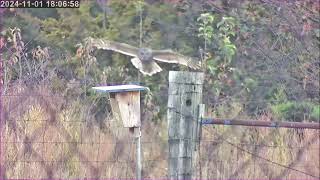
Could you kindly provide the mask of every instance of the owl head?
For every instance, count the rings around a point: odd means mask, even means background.
[[[140,48],[138,52],[138,58],[142,61],[148,61],[152,60],[152,50],[148,48]]]

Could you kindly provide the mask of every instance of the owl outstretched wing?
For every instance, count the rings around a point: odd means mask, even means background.
[[[155,50],[157,51],[153,51],[153,59],[159,61],[169,63],[175,63],[184,65],[194,69],[200,69],[201,65],[200,66],[200,61],[198,61],[190,57],[185,56],[175,52],[171,50]]]
[[[86,43],[88,43],[88,47],[92,48],[93,47],[99,49],[110,50],[124,54],[130,56],[136,57],[138,54],[138,48],[132,46],[124,43],[121,43],[107,40],[99,39],[88,38]]]

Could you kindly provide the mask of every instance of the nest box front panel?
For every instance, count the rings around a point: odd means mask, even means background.
[[[140,92],[138,91],[133,91],[131,92],[126,92],[116,93],[115,95],[115,99],[117,102],[121,117],[124,127],[130,128],[133,127],[139,127],[141,126],[140,115]]]

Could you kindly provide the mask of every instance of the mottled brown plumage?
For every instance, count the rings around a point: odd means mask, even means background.
[[[195,60],[190,57],[187,57],[171,50],[153,50],[149,48],[137,48],[127,44],[110,41],[106,40],[89,38],[86,41],[87,46],[91,48],[96,47],[94,48],[101,49],[110,50],[134,57],[131,60],[132,64],[144,74],[150,76],[158,72],[162,71],[161,67],[154,61],[158,61],[168,63],[172,63],[181,64],[189,67],[195,69],[200,69],[200,61]]]

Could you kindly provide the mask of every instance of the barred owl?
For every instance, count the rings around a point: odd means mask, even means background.
[[[131,60],[132,63],[142,74],[151,76],[156,73],[162,71],[161,67],[154,61],[158,61],[168,63],[174,63],[184,65],[189,67],[193,69],[200,69],[200,61],[195,60],[191,57],[187,57],[171,50],[153,50],[149,48],[137,48],[127,44],[100,39],[96,39],[88,38],[86,42],[87,49],[91,50],[94,47],[100,49],[110,50],[134,57]]]

